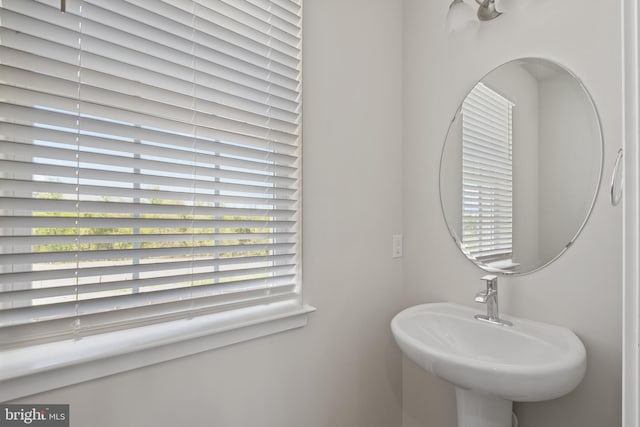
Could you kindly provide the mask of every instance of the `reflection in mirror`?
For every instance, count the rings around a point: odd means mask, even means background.
[[[510,62],[495,69],[474,86],[464,99],[450,126],[443,150],[440,168],[440,193],[444,217],[451,234],[464,254],[484,270],[508,274],[522,274],[534,271],[553,261],[572,244],[586,222],[594,203],[601,176],[603,145],[598,115],[589,94],[573,74],[557,64],[541,59],[528,58]]]

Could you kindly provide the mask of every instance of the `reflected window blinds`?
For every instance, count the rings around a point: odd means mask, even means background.
[[[462,107],[463,129],[462,168],[463,172],[462,229],[462,243],[472,257],[487,262],[512,258],[512,111],[514,104],[482,83],[478,83],[465,100]]]

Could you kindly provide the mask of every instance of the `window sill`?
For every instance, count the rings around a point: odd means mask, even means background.
[[[315,308],[293,302],[283,302],[220,313],[87,337],[77,340],[67,340],[0,352],[0,402],[6,401],[130,370],[163,362],[299,327],[306,326],[308,316]]]
[[[495,271],[509,270],[513,270],[521,265],[520,264],[512,261],[514,260],[508,259],[507,260],[503,260],[486,263],[489,268],[495,269]]]

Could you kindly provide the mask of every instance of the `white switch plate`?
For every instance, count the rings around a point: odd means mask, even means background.
[[[403,256],[403,235],[399,234],[401,235],[393,235],[392,238],[392,258],[399,258]]]

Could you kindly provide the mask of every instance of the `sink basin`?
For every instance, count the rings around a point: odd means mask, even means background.
[[[513,326],[496,325],[482,322],[473,317],[480,311],[452,303],[433,303],[414,306],[400,312],[392,319],[391,326],[397,344],[408,358],[431,373],[457,386],[459,426],[461,416],[460,400],[471,401],[486,399],[494,406],[489,412],[495,411],[495,404],[503,410],[509,409],[507,415],[501,415],[504,421],[484,423],[477,419],[468,421],[468,425],[482,425],[493,426],[510,425],[512,401],[537,401],[557,398],[573,390],[583,378],[586,367],[586,352],[582,343],[574,333],[566,328],[503,315]]]

